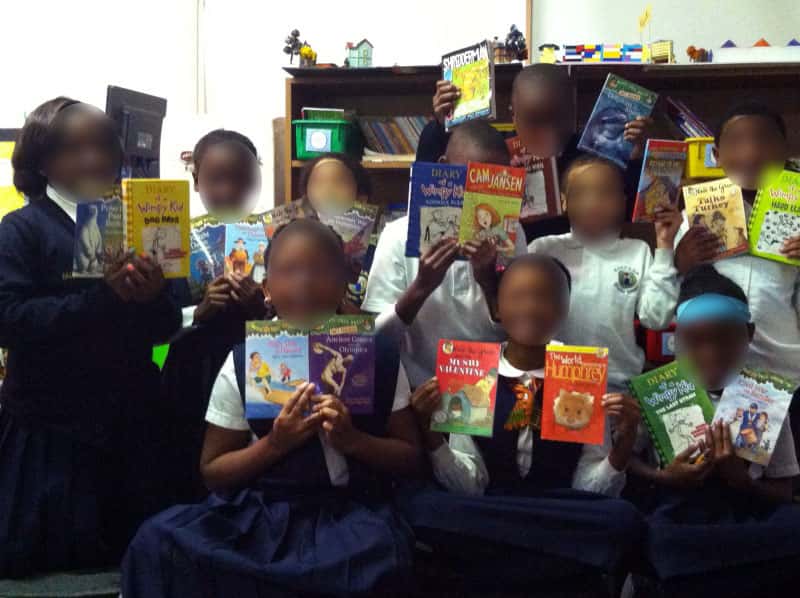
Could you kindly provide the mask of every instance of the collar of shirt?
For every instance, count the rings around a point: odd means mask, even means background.
[[[620,231],[618,230],[597,239],[588,240],[583,238],[573,230],[571,230],[568,244],[570,248],[576,249],[581,248],[585,248],[597,251],[607,250],[612,248],[620,241]]]
[[[518,379],[524,382],[533,378],[544,379],[544,368],[541,368],[528,371],[521,370],[512,365],[507,359],[505,354],[507,343],[502,343],[502,350],[498,367],[498,374],[504,377]],[[557,345],[563,345],[558,341],[553,340],[548,344]]]
[[[67,194],[59,191],[50,185],[47,185],[46,190],[46,195],[74,222],[76,221],[77,205],[78,201]]]

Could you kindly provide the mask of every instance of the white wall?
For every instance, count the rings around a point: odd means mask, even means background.
[[[639,43],[638,18],[648,4],[652,5],[651,25],[645,28],[643,42],[668,38],[674,41],[674,52],[678,62],[689,62],[684,50],[690,45],[713,50],[730,38],[740,47],[750,46],[762,36],[773,45],[784,45],[793,37],[800,39],[800,2],[795,0],[525,0],[532,3],[532,48],[544,43],[572,44],[581,43]]]

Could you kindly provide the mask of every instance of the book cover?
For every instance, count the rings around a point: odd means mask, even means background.
[[[190,291],[193,301],[197,302],[201,300],[209,284],[224,273],[225,259],[225,225],[221,223],[212,217],[206,215],[191,220],[190,255],[190,266],[189,283]]]
[[[369,414],[373,411],[375,351],[374,316],[335,316],[326,322],[322,329],[311,333],[308,340],[309,349],[309,370],[310,380],[316,384],[319,392],[332,394],[338,397],[354,415]]]
[[[224,274],[236,273],[252,277],[255,282],[261,283],[265,273],[265,265],[264,261],[266,249],[269,242],[266,235],[262,215],[253,215],[240,223],[225,224]]]
[[[161,266],[165,278],[185,278],[189,276],[190,236],[189,193],[189,183],[185,180],[137,179],[124,179],[122,183],[122,192],[126,210],[126,237],[127,247],[139,253],[147,253]]]
[[[419,257],[427,252],[430,247],[443,238],[451,238],[458,239],[466,178],[467,167],[463,165],[452,165],[433,163],[416,162],[411,166],[408,209],[408,230],[405,253],[406,257]]]
[[[73,262],[73,278],[103,278],[106,269],[125,254],[125,209],[122,199],[121,190],[118,186],[109,189],[102,198],[95,201],[78,203],[76,207],[76,217]]]
[[[719,248],[715,260],[748,252],[747,223],[741,189],[727,178],[683,187],[686,217],[690,226],[703,226],[719,239]]]
[[[788,258],[781,253],[782,244],[786,239],[800,235],[800,173],[784,170],[767,178],[757,193],[749,223],[749,248],[751,254],[783,263],[800,266],[800,260]]]
[[[686,142],[669,140],[647,139],[633,214],[633,222],[653,222],[657,208],[676,208],[678,204],[682,177],[684,172],[688,146]]]
[[[496,245],[498,252],[498,261],[502,263],[514,257],[517,226],[519,219],[526,175],[525,169],[471,162],[467,166],[467,175],[458,242],[463,243],[470,240],[490,240]]]
[[[525,168],[526,174],[520,216],[520,220],[524,222],[531,222],[539,219],[551,217],[561,214],[561,206],[557,164],[556,157],[542,158],[529,154],[518,136],[505,140],[511,156],[511,166]]]
[[[263,221],[264,230],[268,239],[272,239],[274,234],[277,229],[295,219],[308,217],[309,213],[309,209],[303,199],[299,199],[283,204],[279,205],[264,214]]]
[[[459,89],[460,95],[455,104],[453,113],[445,118],[445,127],[448,131],[452,127],[472,119],[483,118],[493,119],[496,114],[496,107],[493,51],[492,42],[485,40],[466,48],[443,55],[442,60],[443,80],[449,81]]]
[[[602,156],[625,168],[630,158],[633,147],[632,143],[624,139],[624,125],[638,117],[650,116],[657,99],[657,94],[631,82],[609,73],[578,143],[579,149]]]
[[[602,406],[602,397],[606,393],[608,368],[608,349],[599,347],[548,345],[546,349],[542,412],[541,439],[599,445],[603,443],[605,423],[605,412]]]
[[[714,408],[706,392],[700,385],[688,364],[682,360],[678,360],[631,379],[630,386],[632,393],[640,403],[643,419],[648,428],[654,445],[661,459],[662,468],[672,462],[676,455],[704,438],[708,425],[713,420]]]
[[[763,370],[744,368],[734,382],[725,388],[714,415],[714,422],[721,421],[730,425],[732,439],[736,454],[743,459],[766,467],[770,460],[797,384],[791,380]]]
[[[343,239],[345,253],[356,273],[360,272],[363,266],[365,255],[369,246],[371,236],[374,232],[379,210],[379,205],[357,202],[343,212],[335,213],[319,213],[319,220],[334,229]]]
[[[282,321],[250,321],[246,323],[245,356],[246,387],[245,392],[245,416],[249,419],[271,419],[277,416],[284,405],[300,385],[309,380],[309,349],[307,332]]]
[[[493,427],[501,346],[496,343],[486,343],[441,339],[438,346],[436,372],[442,399],[440,409],[433,413],[431,427],[433,431],[491,437],[493,433]]]

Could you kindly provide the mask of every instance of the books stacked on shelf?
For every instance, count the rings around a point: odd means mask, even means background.
[[[584,44],[582,58],[583,56],[583,62],[593,63],[597,63],[601,62],[603,48],[603,44]]]
[[[355,113],[353,110],[337,108],[303,107],[301,109],[301,118],[305,120],[343,120],[352,122],[355,118]]]
[[[622,62],[638,63],[642,63],[643,51],[643,45],[639,43],[637,44],[624,44],[622,47]]]
[[[419,115],[411,116],[359,116],[357,120],[365,141],[365,159],[377,159],[378,154],[390,156],[415,155],[421,133],[428,121],[428,117]]]
[[[602,48],[602,62],[622,62],[622,46],[619,44],[604,44]]]
[[[563,63],[579,63],[583,61],[584,46],[582,45],[566,45],[564,51],[562,59]]]
[[[407,154],[394,154],[377,152],[365,147],[362,161],[375,163],[388,162],[403,162],[412,163],[415,159],[415,153]]]
[[[669,118],[677,127],[685,137],[714,137],[713,131],[700,119],[692,112],[684,102],[667,96],[666,101],[666,111]]]

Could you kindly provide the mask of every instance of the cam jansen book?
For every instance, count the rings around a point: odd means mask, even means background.
[[[702,226],[716,236],[719,242],[716,260],[748,252],[747,224],[741,188],[728,179],[721,179],[683,187],[686,217],[690,226]]]
[[[608,358],[608,348],[598,347],[548,345],[546,349],[542,412],[541,439],[588,444],[603,444],[605,416],[601,401],[607,386]]]
[[[496,114],[493,49],[491,41],[485,40],[469,47],[443,55],[442,60],[443,80],[449,81],[459,89],[461,95],[456,101],[453,112],[445,118],[445,127],[448,131],[452,127],[472,119],[481,118],[493,119]]]
[[[433,431],[491,437],[493,433],[493,428],[498,376],[498,370],[501,348],[500,344],[441,339],[438,346],[436,372],[442,399],[441,407],[433,414],[431,427]]]
[[[774,450],[794,392],[797,386],[796,382],[763,370],[744,368],[734,382],[726,387],[717,406],[713,422],[722,421],[730,426],[732,439],[736,454],[743,459],[764,466],[768,465]]]
[[[122,257],[125,251],[125,208],[122,200],[120,187],[111,187],[99,200],[77,203],[73,263],[73,278],[102,278],[107,267]]]
[[[678,360],[631,379],[629,384],[632,392],[639,402],[642,410],[643,419],[649,430],[653,443],[660,458],[662,467],[672,462],[676,456],[705,437],[706,431],[714,415],[714,408],[705,390],[700,385],[686,361]]]
[[[658,98],[657,94],[631,82],[610,73],[607,78],[579,141],[579,149],[602,156],[614,162],[622,168],[626,168],[633,149],[633,143],[624,139],[624,128],[626,123],[640,117],[646,117],[650,115]]]
[[[651,139],[647,139],[633,214],[633,222],[653,222],[656,210],[660,208],[673,209],[677,207],[680,191],[682,177],[685,167],[687,152],[687,143],[682,141]]]
[[[458,239],[459,233],[467,169],[467,166],[433,163],[415,162],[411,168],[408,211],[408,230],[405,254],[408,257],[419,257],[427,252],[430,247],[440,240],[446,238]]]
[[[780,252],[785,239],[800,236],[800,173],[784,170],[767,176],[758,191],[748,225],[750,253],[760,257],[800,267],[800,260],[788,258]]]
[[[558,178],[557,162],[555,157],[542,158],[529,154],[518,136],[505,140],[511,156],[511,166],[525,168],[526,174],[520,217],[520,221],[529,222],[562,214]]]

